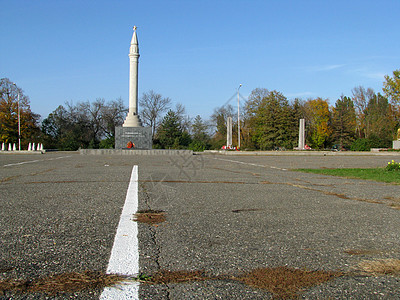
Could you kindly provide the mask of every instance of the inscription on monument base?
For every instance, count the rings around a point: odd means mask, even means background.
[[[150,127],[115,127],[115,149],[128,149],[128,143],[130,142],[135,146],[130,149],[152,149],[152,131]]]

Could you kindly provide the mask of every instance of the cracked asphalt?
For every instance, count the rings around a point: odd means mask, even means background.
[[[210,155],[178,156],[140,156],[82,155],[72,152],[56,152],[42,155],[0,155],[0,279],[11,278],[29,279],[56,273],[90,270],[106,270],[133,165],[139,165],[139,209],[164,210],[167,221],[156,225],[139,224],[140,272],[149,276],[159,270],[202,270],[213,276],[223,275],[236,276],[256,268],[284,266],[314,270],[354,272],[361,260],[400,259],[400,211],[392,207],[400,202],[399,185],[295,172],[291,168],[383,167],[392,159],[398,161],[399,156],[236,156]],[[271,299],[273,294],[229,279],[221,279],[180,284],[156,285],[140,284],[140,299]],[[307,299],[335,298],[372,299],[387,299],[400,298],[400,277],[354,274],[337,278],[324,284],[305,290],[301,297]],[[97,299],[102,291],[94,290],[71,294],[49,296],[38,294],[25,295],[10,293],[3,295],[0,299]],[[364,254],[351,255],[348,250],[358,250]]]

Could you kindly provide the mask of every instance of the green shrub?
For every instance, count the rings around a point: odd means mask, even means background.
[[[350,148],[351,151],[370,151],[371,147],[371,144],[369,139],[365,139],[366,138],[362,139],[358,139],[353,142]]]
[[[114,137],[110,137],[105,139],[104,139],[100,141],[99,146],[100,149],[113,149],[115,145],[115,142]]]
[[[189,146],[189,150],[192,150],[196,152],[201,152],[203,151],[207,148],[207,144],[205,142],[201,141],[192,141]]]
[[[392,140],[386,137],[380,137],[376,135],[371,135],[369,138],[371,148],[388,148],[392,146]]]
[[[400,171],[400,163],[396,163],[393,159],[390,163],[389,161],[388,164],[385,169],[387,170],[385,171]]]

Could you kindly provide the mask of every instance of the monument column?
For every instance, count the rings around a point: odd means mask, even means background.
[[[232,146],[232,117],[228,117],[227,120],[227,148]]]
[[[129,54],[130,67],[129,80],[129,110],[124,123],[120,126],[115,127],[115,149],[129,149],[133,150],[148,149],[152,149],[152,127],[143,127],[138,114],[138,69],[139,49],[136,31],[136,26],[132,28],[134,30],[131,42]]]
[[[299,138],[298,149],[300,150],[304,150],[305,148],[305,119],[300,119],[299,122]]]
[[[138,67],[139,53],[139,49],[136,31],[137,27],[135,25],[133,28],[134,30],[131,42],[129,55],[130,63],[129,89],[129,111],[127,116],[123,124],[123,127],[142,127],[142,124],[139,118],[138,113]]]

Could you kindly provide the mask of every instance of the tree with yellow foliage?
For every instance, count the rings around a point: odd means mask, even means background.
[[[400,105],[400,69],[398,70],[393,71],[393,77],[386,75],[384,84],[383,91],[388,99],[389,99],[392,105]]]
[[[332,132],[330,121],[330,114],[328,100],[324,100],[321,98],[306,100],[305,107],[305,112],[309,131],[308,135],[310,143],[312,148],[319,149],[323,148],[327,146],[328,139]]]

